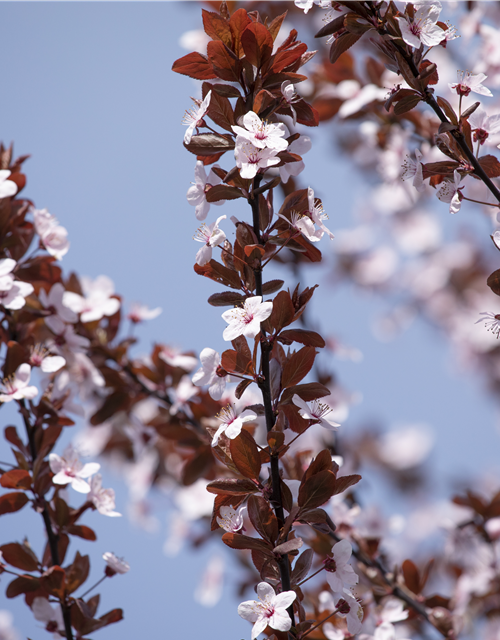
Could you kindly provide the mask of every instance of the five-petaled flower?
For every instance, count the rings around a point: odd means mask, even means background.
[[[0,385],[0,402],[5,403],[13,400],[32,399],[38,394],[38,389],[34,386],[28,386],[31,374],[31,368],[29,364],[24,363],[19,366],[14,374],[4,379]]]
[[[243,411],[241,414],[237,414],[232,406],[230,405],[222,409],[216,417],[222,422],[214,435],[211,443],[213,447],[217,446],[218,440],[223,433],[228,439],[235,439],[241,432],[244,423],[254,421],[257,417],[254,411],[248,410]]]
[[[80,314],[80,318],[83,323],[99,320],[104,316],[111,316],[115,314],[120,307],[120,300],[114,296],[114,283],[106,276],[102,275],[97,277],[94,281],[87,277],[81,277],[81,284],[84,296],[78,294],[70,291],[65,291],[63,295],[63,305],[67,306],[73,311]]]
[[[130,565],[122,558],[117,557],[116,555],[111,552],[106,552],[102,555],[107,565],[105,571],[106,576],[111,577],[117,574],[123,574],[127,573],[130,569]]]
[[[479,107],[468,118],[473,134],[473,140],[479,142],[480,146],[484,144],[490,134],[497,134],[500,130],[500,113],[492,116],[488,116],[485,110]]]
[[[193,376],[192,381],[195,386],[202,386],[209,385],[208,393],[215,400],[220,400],[225,390],[228,378],[228,374],[221,366],[221,359],[219,353],[210,348],[204,348],[200,354],[201,367]]]
[[[53,608],[48,599],[44,597],[36,597],[33,601],[31,607],[34,616],[37,621],[46,623],[45,629],[50,632],[52,632],[55,639],[59,639],[64,636],[64,631],[65,627],[61,607],[57,602]]]
[[[61,260],[64,255],[69,251],[69,241],[66,239],[68,234],[66,229],[60,225],[55,217],[49,213],[47,209],[39,210],[32,208],[32,212],[34,217],[34,221],[35,229],[41,239],[43,245],[50,255],[54,256],[57,260]]]
[[[211,96],[211,90],[210,90],[203,101],[192,98],[198,108],[197,109],[193,108],[190,110],[186,110],[183,120],[183,124],[188,125],[188,128],[185,133],[184,138],[184,143],[189,144],[195,129],[204,125],[203,118],[206,114],[209,107]]]
[[[122,515],[119,512],[115,511],[115,493],[113,489],[106,489],[102,488],[102,478],[101,474],[97,474],[90,479],[90,491],[87,496],[87,501],[92,502],[94,506],[100,514],[111,517],[118,517]]]
[[[201,161],[197,161],[195,169],[195,183],[188,189],[187,196],[188,203],[192,206],[195,206],[195,214],[197,219],[201,221],[205,220],[211,205],[207,200],[207,194],[210,189],[221,182],[221,178],[215,173],[213,169],[218,167],[218,165],[214,165],[207,176],[203,163]],[[225,200],[219,200],[213,203],[218,206],[224,204]]]
[[[442,183],[436,195],[437,195],[438,199],[442,201],[450,204],[449,211],[453,214],[457,213],[460,209],[463,198],[462,189],[464,188],[460,186],[462,178],[459,172],[455,169],[453,182],[446,180]]]
[[[328,405],[321,403],[317,400],[313,400],[310,404],[311,406],[296,394],[292,398],[292,402],[300,409],[299,413],[303,419],[314,421],[314,423],[318,423],[323,427],[330,430],[337,429],[340,425],[333,420],[330,414],[332,410]]]
[[[276,149],[264,148],[257,147],[245,139],[240,139],[238,135],[234,152],[235,156],[236,165],[240,170],[241,177],[245,179],[251,179],[255,177],[258,171],[280,163],[280,158],[276,157],[278,152]]]
[[[59,355],[52,355],[48,349],[41,344],[38,344],[31,348],[30,364],[33,366],[40,367],[43,373],[52,373],[60,370],[66,363],[65,358]]]
[[[341,592],[345,585],[352,586],[358,584],[358,577],[351,565],[348,563],[352,553],[352,547],[348,540],[344,539],[336,543],[332,549],[332,556],[327,558],[325,562],[326,578],[334,592]]]
[[[422,157],[420,150],[416,149],[415,152],[415,161],[412,160],[410,156],[407,156],[403,164],[403,168],[402,179],[405,180],[413,177],[413,187],[415,187],[418,192],[422,192],[425,188],[425,184],[423,180],[423,166],[421,161]]]
[[[415,12],[412,20],[410,21],[403,17],[397,17],[403,40],[409,45],[418,49],[423,44],[428,47],[439,45],[444,38],[444,31],[436,24],[439,18],[440,12],[442,8],[440,2],[421,1],[414,3]]]
[[[254,338],[260,331],[260,323],[267,319],[271,315],[273,303],[270,301],[266,302],[262,302],[262,296],[254,296],[246,299],[243,307],[236,307],[227,311],[222,314],[222,318],[230,325],[224,330],[223,335],[224,340],[231,341],[241,335],[243,335],[249,338]]]
[[[328,219],[328,215],[325,213],[321,202],[316,203],[313,189],[310,186],[308,189],[308,209],[307,213],[315,224],[333,240],[334,237],[333,233],[327,228],[323,222],[323,220]]]
[[[251,640],[255,640],[268,626],[279,631],[288,631],[291,626],[291,618],[286,609],[296,600],[296,593],[293,591],[285,591],[277,595],[272,586],[265,582],[260,582],[257,587],[258,601],[252,600],[241,603],[238,608],[238,614],[243,618],[254,623],[251,634]]]
[[[209,225],[203,223],[196,233],[194,237],[195,240],[204,244],[200,250],[196,253],[196,263],[201,266],[207,264],[212,259],[212,248],[218,246],[224,242],[226,238],[225,233],[218,227],[221,220],[226,219],[226,215],[224,215],[219,217],[216,221]]]
[[[83,478],[88,478],[97,472],[101,465],[97,463],[90,463],[82,464],[73,446],[69,444],[64,451],[62,457],[54,453],[49,454],[49,463],[51,471],[55,474],[51,481],[55,484],[62,485],[70,484],[75,491],[82,493],[89,493],[91,489],[89,484]]]
[[[453,84],[449,83],[449,88],[453,91],[454,89],[459,96],[467,96],[472,92],[482,95],[491,97],[493,95],[490,90],[482,85],[482,83],[487,77],[485,74],[481,73],[473,75],[468,71],[463,71],[459,70],[457,73],[457,83]]]
[[[270,124],[261,120],[257,114],[251,111],[243,116],[242,122],[245,128],[238,126],[232,126],[233,131],[237,134],[237,140],[236,144],[238,145],[242,139],[249,141],[255,147],[259,149],[272,149],[278,152],[286,149],[289,143],[284,137],[286,133],[285,125],[281,123],[277,124]]]
[[[219,526],[225,530],[226,532],[235,533],[239,531],[243,528],[244,519],[243,515],[247,508],[246,505],[242,505],[236,510],[230,506],[221,506],[219,511],[220,515],[215,518]]]

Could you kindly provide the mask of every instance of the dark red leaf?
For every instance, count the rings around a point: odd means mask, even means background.
[[[265,540],[274,546],[278,537],[279,531],[278,522],[268,502],[261,496],[253,495],[248,498],[248,514],[254,528],[262,537]]]
[[[260,23],[256,22],[252,22],[246,28],[241,37],[241,42],[245,56],[249,63],[259,69],[267,63],[271,57],[273,48],[273,39],[267,27]]]
[[[206,488],[208,492],[220,495],[234,495],[236,496],[244,494],[251,494],[257,492],[258,488],[254,483],[247,479],[225,479],[215,480],[209,483]]]
[[[290,344],[293,342],[298,342],[307,346],[322,348],[325,347],[325,342],[321,335],[313,331],[298,329],[289,329],[291,330],[286,330],[280,333],[278,337],[279,340],[286,344]]]
[[[230,82],[238,82],[239,80],[241,64],[233,52],[221,41],[212,41],[208,43],[207,50],[208,58],[217,77]]]
[[[272,556],[272,546],[262,540],[241,534],[227,532],[222,537],[222,541],[228,546],[234,549],[254,549],[259,550]]]
[[[19,469],[13,469],[1,475],[0,481],[0,485],[5,488],[16,489],[16,488],[23,489],[29,489],[31,485],[31,476],[29,472],[25,470]]]
[[[205,33],[213,40],[220,40],[230,48],[232,44],[232,36],[228,21],[218,14],[213,12],[209,12],[203,9],[202,10],[202,16]]]
[[[233,461],[239,472],[244,476],[251,479],[258,479],[259,477],[261,466],[259,451],[252,435],[243,429],[237,438],[230,440],[230,450]]]
[[[200,80],[206,80],[216,78],[217,76],[209,62],[207,57],[197,52],[192,52],[175,61],[172,67],[172,71]]]
[[[316,508],[328,501],[335,492],[336,484],[336,479],[334,474],[330,471],[324,470],[312,476],[300,485],[298,500],[298,504],[301,510],[306,510]]]
[[[12,513],[17,511],[21,509],[25,506],[28,501],[28,498],[25,493],[21,492],[14,492],[0,496],[0,515],[7,513]]]
[[[7,563],[21,570],[30,572],[38,570],[39,563],[37,557],[30,548],[30,547],[24,544],[14,543],[11,543],[0,546],[0,551],[3,555],[4,558]]]
[[[288,356],[282,372],[282,383],[281,385],[283,389],[296,385],[307,375],[313,366],[316,355],[315,348],[306,346]]]

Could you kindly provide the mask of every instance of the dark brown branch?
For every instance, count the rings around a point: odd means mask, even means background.
[[[258,383],[262,393],[265,412],[266,426],[268,432],[274,428],[275,418],[272,406],[272,399],[270,381],[270,354],[273,346],[267,341],[265,331],[261,326],[261,363],[262,377]],[[281,482],[279,464],[279,456],[271,453],[270,457],[271,473],[271,503],[274,508],[279,527],[283,527],[285,520],[281,490]],[[258,174],[254,180],[254,196],[249,201],[252,211],[253,229],[257,239],[257,244],[261,243],[259,207],[259,198],[255,191],[258,190],[263,176]],[[283,592],[291,589],[289,560],[287,556],[283,556],[278,561]],[[260,266],[254,270],[256,285],[256,295],[263,297],[262,286],[262,270]],[[296,626],[292,604],[288,609],[292,623],[292,627]]]
[[[60,566],[60,559],[58,547],[59,536],[54,532],[49,514],[46,500],[41,496],[37,496],[43,505],[42,516],[46,531],[53,566]],[[37,453],[35,439],[35,430],[30,422],[28,409],[24,399],[18,401],[21,408],[20,412],[23,417],[24,422],[29,444],[29,448],[32,460],[32,467],[37,457]],[[67,640],[73,640],[73,634],[71,622],[71,613],[66,601],[60,601]]]

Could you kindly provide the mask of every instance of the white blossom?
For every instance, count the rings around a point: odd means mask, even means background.
[[[59,639],[65,636],[65,627],[61,607],[58,603],[53,608],[46,597],[36,597],[33,601],[31,608],[34,616],[37,621],[46,623],[45,629],[48,631],[53,633],[53,639]]]
[[[461,191],[464,188],[460,186],[462,179],[459,172],[455,169],[453,182],[446,180],[442,183],[436,195],[437,195],[438,199],[442,201],[450,204],[449,211],[453,214],[457,213],[461,207],[461,202],[463,198]]]
[[[236,165],[240,170],[241,177],[245,179],[250,179],[254,178],[258,171],[280,163],[280,158],[276,157],[278,152],[276,149],[264,148],[259,148],[246,140],[238,137],[236,141],[235,152],[234,150]]]
[[[214,435],[211,443],[214,448],[217,444],[219,439],[223,433],[228,439],[235,439],[241,432],[243,425],[247,422],[252,422],[258,417],[252,410],[246,410],[239,414],[238,415],[232,406],[228,405],[227,407],[221,410],[217,416],[221,423],[218,429]]]
[[[120,307],[120,300],[114,297],[114,283],[106,276],[102,275],[93,280],[87,277],[81,277],[81,284],[84,296],[66,290],[63,295],[63,304],[68,307],[73,311],[80,314],[81,321],[85,323],[99,320],[104,316],[111,316],[115,314]]]
[[[473,141],[479,141],[482,146],[490,134],[495,134],[500,132],[500,113],[492,116],[488,116],[485,110],[479,107],[468,118],[473,134]]]
[[[127,573],[130,569],[130,565],[122,558],[117,557],[116,555],[111,552],[106,552],[103,554],[103,558],[105,561],[107,566],[106,570],[106,574],[110,577],[116,574],[123,574]]]
[[[300,409],[299,413],[304,419],[313,421],[320,424],[324,428],[331,430],[338,428],[340,425],[333,420],[331,416],[332,409],[328,405],[321,403],[317,400],[313,400],[310,405],[296,394],[292,398],[292,402]]]
[[[491,97],[493,95],[490,90],[483,86],[482,83],[487,77],[484,73],[480,73],[473,75],[468,71],[459,71],[457,73],[457,83],[453,84],[449,83],[449,88],[460,96],[467,96],[472,92],[482,95]]]
[[[144,305],[137,303],[132,303],[127,317],[132,323],[136,324],[146,320],[154,319],[162,313],[162,309],[159,307],[153,309],[149,309],[146,305]]]
[[[291,619],[286,609],[296,600],[296,593],[293,591],[285,591],[277,595],[272,586],[265,582],[260,582],[257,587],[258,601],[251,600],[241,603],[238,608],[238,614],[243,618],[254,623],[251,634],[251,640],[255,640],[259,634],[263,632],[267,626],[279,631],[288,631],[291,626]]]
[[[224,215],[219,217],[216,221],[209,225],[203,224],[198,230],[194,237],[195,240],[204,244],[204,246],[196,253],[196,263],[201,266],[207,264],[212,258],[212,248],[218,246],[224,242],[226,238],[225,233],[218,227],[221,220],[226,219],[226,215]]]
[[[197,360],[196,357],[185,353],[181,353],[179,348],[164,345],[158,355],[158,357],[171,367],[178,367],[183,369],[189,373],[197,364]]]
[[[328,215],[324,211],[322,204],[316,204],[313,190],[310,186],[308,189],[308,213],[315,224],[320,228],[332,239],[335,238],[333,234],[324,224],[323,220],[328,219]]]
[[[419,48],[423,44],[428,47],[439,45],[444,38],[444,31],[436,24],[439,19],[439,15],[442,7],[440,3],[435,0],[432,2],[418,2],[414,3],[415,14],[411,23],[405,17],[396,17],[401,30],[403,40],[409,45],[415,48]]]
[[[348,540],[344,539],[335,544],[332,549],[332,557],[327,558],[325,562],[326,578],[331,587],[334,592],[339,592],[343,590],[345,585],[352,586],[358,584],[358,577],[351,565],[348,563],[352,553],[352,547]]]
[[[208,393],[215,400],[220,400],[225,390],[228,377],[226,372],[222,375],[223,370],[220,365],[221,361],[219,353],[210,348],[204,348],[200,354],[201,367],[193,376],[192,381],[195,386],[202,386],[209,385]]]
[[[197,220],[204,221],[212,204],[219,206],[223,204],[226,200],[220,200],[213,203],[208,202],[206,196],[208,192],[213,186],[217,185],[221,182],[221,178],[212,169],[220,167],[217,164],[212,167],[207,177],[203,162],[197,161],[195,168],[195,183],[188,189],[187,196],[188,203],[192,206],[195,206],[195,213]]]
[[[52,355],[48,349],[41,344],[36,344],[32,349],[30,359],[30,364],[33,366],[40,367],[43,373],[51,373],[59,371],[67,363],[64,357],[57,355]]]
[[[290,176],[297,177],[305,168],[304,160],[293,162],[288,162],[279,167],[278,168],[282,183],[286,184],[288,181]],[[312,146],[311,140],[309,136],[302,135],[289,145],[288,152],[302,156],[310,150]]]
[[[262,296],[254,296],[246,299],[243,307],[236,307],[227,311],[222,314],[222,318],[230,325],[224,330],[223,335],[224,340],[231,341],[241,335],[243,335],[249,338],[254,338],[260,331],[260,324],[271,315],[273,302],[262,302]]]
[[[38,210],[33,208],[31,210],[33,214],[35,229],[48,253],[60,261],[69,249],[69,241],[66,239],[68,234],[66,229],[60,225],[55,217],[49,213],[47,209]]]
[[[65,289],[62,283],[56,281],[52,286],[48,294],[42,287],[39,293],[39,300],[43,307],[59,318],[64,323],[76,323],[78,319],[78,315],[62,302],[63,300]]]
[[[16,183],[7,179],[11,174],[11,170],[7,170],[3,169],[5,170],[0,170],[0,199],[8,197],[15,195],[17,191],[17,187]]]
[[[243,528],[244,518],[244,514],[247,508],[246,505],[242,505],[236,510],[230,506],[221,506],[219,510],[220,515],[215,518],[220,527],[224,529],[227,532],[235,533],[239,531]]]
[[[415,152],[415,156],[416,160],[414,162],[408,155],[403,165],[402,179],[405,180],[413,178],[413,188],[414,186],[419,193],[425,190],[425,184],[423,180],[423,166],[421,162],[422,156],[420,150],[416,149]]]
[[[198,108],[196,109],[186,110],[183,120],[183,124],[188,125],[188,128],[185,133],[184,138],[184,143],[189,144],[195,129],[203,125],[203,118],[207,112],[211,98],[211,90],[210,90],[203,101],[192,98]]]
[[[261,120],[257,114],[250,110],[243,117],[242,121],[244,128],[233,124],[232,129],[237,135],[236,145],[241,144],[242,139],[248,141],[255,147],[259,149],[272,149],[277,152],[285,150],[288,146],[288,142],[284,137],[286,134],[286,128],[284,124],[270,124]]]
[[[101,474],[95,474],[90,480],[90,491],[87,496],[87,501],[92,502],[100,514],[111,517],[118,517],[122,515],[119,512],[115,511],[115,493],[113,489],[102,489],[102,478]]]
[[[87,463],[83,465],[72,445],[70,443],[65,449],[62,457],[54,453],[49,454],[49,463],[51,471],[55,474],[51,481],[55,484],[62,485],[70,484],[75,491],[82,493],[90,493],[90,485],[83,479],[89,477],[97,472],[101,465],[97,463]]]
[[[24,363],[19,366],[14,374],[4,379],[0,385],[0,402],[5,403],[13,400],[32,399],[38,394],[38,389],[34,386],[28,386],[31,374],[31,368],[29,364]]]

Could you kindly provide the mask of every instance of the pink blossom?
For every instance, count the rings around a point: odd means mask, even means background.
[[[294,0],[294,3],[298,8],[303,10],[306,15],[310,9],[314,6],[314,4],[318,5],[322,8],[327,8],[331,6],[331,0]]]
[[[63,300],[65,289],[62,283],[56,282],[51,288],[48,294],[46,293],[45,289],[41,288],[39,294],[39,300],[43,307],[59,318],[63,323],[76,323],[78,319],[78,315],[63,303]]]
[[[228,439],[235,439],[240,434],[244,423],[254,421],[257,417],[253,411],[247,409],[238,415],[232,406],[230,405],[220,411],[217,418],[222,422],[214,435],[211,443],[214,448],[217,444],[219,439],[223,433]]]
[[[86,351],[90,345],[89,339],[76,333],[72,325],[67,325],[61,320],[59,316],[50,316],[45,319],[46,324],[56,337],[52,340],[47,341],[47,345],[49,349],[58,353],[74,354]]]
[[[291,619],[287,611],[297,597],[295,591],[286,591],[279,594],[276,594],[272,586],[265,582],[260,582],[257,587],[258,601],[251,600],[241,603],[238,608],[238,614],[243,618],[254,623],[251,634],[251,640],[255,640],[268,626],[279,631],[288,631],[291,626]]]
[[[206,196],[208,192],[213,186],[217,185],[221,182],[221,178],[212,169],[220,167],[217,164],[213,166],[207,176],[203,163],[201,161],[197,161],[195,169],[195,183],[188,189],[187,196],[188,203],[192,206],[195,206],[195,213],[197,220],[204,221],[212,204],[219,206],[223,204],[226,200],[220,200],[213,203],[208,202]]]
[[[333,233],[327,228],[323,222],[323,220],[328,219],[328,215],[324,211],[323,207],[321,203],[316,204],[313,189],[309,187],[308,190],[308,213],[315,224],[319,227],[332,239],[334,238]]]
[[[243,307],[236,307],[223,313],[222,318],[230,325],[224,330],[223,335],[224,340],[231,341],[241,335],[243,335],[249,338],[254,338],[260,331],[260,324],[271,315],[273,302],[262,302],[262,296],[254,296],[246,299]]]
[[[172,367],[178,367],[183,369],[189,373],[197,364],[197,359],[193,356],[186,353],[181,353],[178,348],[167,346],[163,346],[162,350],[159,353],[159,358]]]
[[[188,128],[185,133],[184,138],[184,143],[189,144],[195,129],[204,125],[203,118],[207,112],[210,103],[211,95],[211,90],[210,90],[203,101],[192,98],[195,104],[198,108],[196,109],[186,110],[183,120],[183,124],[188,125]]]
[[[500,113],[492,116],[488,116],[485,110],[479,107],[468,118],[470,124],[473,132],[473,141],[479,141],[480,145],[484,144],[490,134],[495,134],[500,132]]]
[[[352,586],[358,583],[358,577],[351,565],[348,563],[352,553],[352,547],[348,540],[344,539],[335,544],[332,549],[332,557],[328,557],[325,561],[326,577],[333,591],[338,592],[342,591],[345,585]]]
[[[414,162],[408,155],[403,165],[403,170],[402,179],[405,180],[413,177],[413,187],[415,187],[418,192],[422,192],[425,188],[425,184],[423,180],[423,166],[421,162],[422,156],[421,152],[417,149],[415,151],[415,156],[416,160]]]
[[[179,382],[177,386],[172,393],[174,402],[170,408],[170,414],[173,415],[180,411],[190,413],[190,409],[187,403],[195,396],[199,394],[199,390],[193,385],[188,375],[184,375]]]
[[[55,355],[51,355],[49,350],[41,344],[36,344],[32,349],[30,360],[30,364],[33,366],[40,367],[43,373],[52,373],[58,371],[66,364],[66,360],[61,356]]]
[[[55,474],[51,481],[58,485],[65,485],[70,484],[75,491],[82,493],[90,493],[90,485],[83,479],[89,477],[97,472],[101,465],[97,463],[88,463],[84,465],[80,461],[76,452],[70,443],[65,449],[62,457],[54,453],[49,454],[49,463],[51,471]]]
[[[303,419],[314,421],[326,429],[333,430],[341,426],[333,420],[331,416],[332,409],[328,405],[321,403],[317,400],[312,401],[310,405],[296,394],[292,398],[292,402],[300,409],[299,413]]]
[[[403,17],[396,17],[400,27],[403,40],[409,45],[418,49],[423,44],[428,47],[439,45],[444,37],[444,31],[436,24],[439,19],[439,15],[442,8],[440,2],[435,1],[433,2],[418,2],[414,3],[415,12],[412,22]]]
[[[132,323],[137,324],[143,321],[153,319],[157,317],[162,313],[162,309],[158,307],[154,309],[149,309],[146,305],[142,305],[138,303],[132,303],[127,317]]]
[[[34,386],[28,386],[31,374],[31,368],[29,364],[23,362],[17,369],[13,376],[4,379],[0,385],[0,402],[5,403],[13,400],[32,399],[38,394],[38,389]]]
[[[195,386],[202,386],[209,385],[208,393],[215,400],[220,400],[225,390],[228,377],[227,372],[224,371],[220,365],[220,355],[214,350],[210,348],[204,348],[200,354],[200,361],[202,366],[193,376],[192,381]]]
[[[195,240],[204,244],[204,246],[196,253],[196,263],[201,266],[207,264],[212,258],[212,248],[218,246],[224,242],[226,238],[225,233],[218,227],[221,220],[226,219],[226,215],[224,215],[219,217],[216,221],[209,225],[202,224],[202,225],[198,230],[194,237]]]
[[[454,174],[454,178],[453,182],[446,180],[442,183],[436,195],[437,195],[438,199],[442,201],[450,204],[449,211],[453,214],[457,213],[460,209],[463,196],[461,192],[464,187],[460,187],[462,179],[459,172],[455,169]]]
[[[95,474],[90,480],[90,491],[87,496],[87,501],[92,502],[99,513],[106,516],[113,517],[118,517],[122,515],[115,511],[115,493],[113,489],[102,489],[102,478],[101,474]]]
[[[467,96],[472,92],[482,95],[491,97],[493,95],[490,90],[483,86],[482,83],[487,77],[484,73],[480,73],[473,75],[468,71],[459,71],[457,73],[457,83],[448,85],[451,90],[455,90],[459,96]]]
[[[15,279],[12,273],[17,264],[15,260],[8,258],[0,259],[0,303],[4,308],[14,310],[22,308],[25,304],[25,297],[31,294],[34,290],[33,286],[29,283],[22,282]]]
[[[305,237],[309,242],[318,242],[323,237],[324,233],[322,229],[316,229],[312,220],[306,215],[292,211],[290,215],[290,221],[286,217],[279,213],[277,215],[284,220]]]
[[[57,260],[61,260],[64,255],[69,251],[69,243],[67,239],[67,230],[63,227],[59,225],[57,219],[45,209],[39,210],[32,208],[31,210],[33,214],[35,229],[40,237],[43,244],[50,255],[54,256]]]
[[[288,162],[278,168],[282,182],[287,183],[290,176],[297,177],[305,168],[304,160],[293,162]],[[288,152],[302,156],[310,150],[312,146],[311,140],[309,136],[301,135],[298,139],[294,140],[288,147]]]
[[[66,290],[63,295],[63,304],[68,307],[73,311],[80,314],[81,321],[85,323],[99,320],[104,316],[111,316],[115,314],[120,307],[120,300],[114,297],[114,284],[108,276],[101,275],[93,281],[89,278],[85,277],[81,278],[81,283],[84,296]]]
[[[61,607],[57,603],[54,608],[49,602],[47,598],[41,597],[36,597],[33,601],[31,607],[34,616],[37,621],[46,623],[45,629],[48,631],[53,633],[53,638],[57,640],[65,636],[65,627],[63,619]]]
[[[103,554],[103,558],[105,561],[107,566],[105,572],[108,577],[112,577],[116,574],[123,574],[127,573],[130,569],[130,565],[122,558],[117,557],[116,555],[111,552],[106,552]]]
[[[284,137],[286,133],[285,125],[281,123],[277,124],[270,124],[261,120],[257,114],[251,111],[244,115],[242,121],[244,128],[240,126],[232,126],[233,131],[237,134],[236,145],[241,144],[242,140],[246,140],[252,144],[256,149],[272,149],[277,152],[285,150],[288,146],[288,142]]]
[[[276,157],[278,152],[276,149],[264,148],[259,148],[255,146],[250,142],[245,139],[238,137],[236,141],[236,145],[234,153],[235,157],[236,165],[240,170],[241,177],[245,179],[250,179],[254,178],[258,171],[280,163],[280,158]]]
[[[235,533],[239,531],[243,528],[244,518],[244,514],[247,508],[246,505],[242,505],[236,510],[230,506],[221,506],[219,510],[220,515],[215,518],[220,527],[224,529],[227,532]]]

